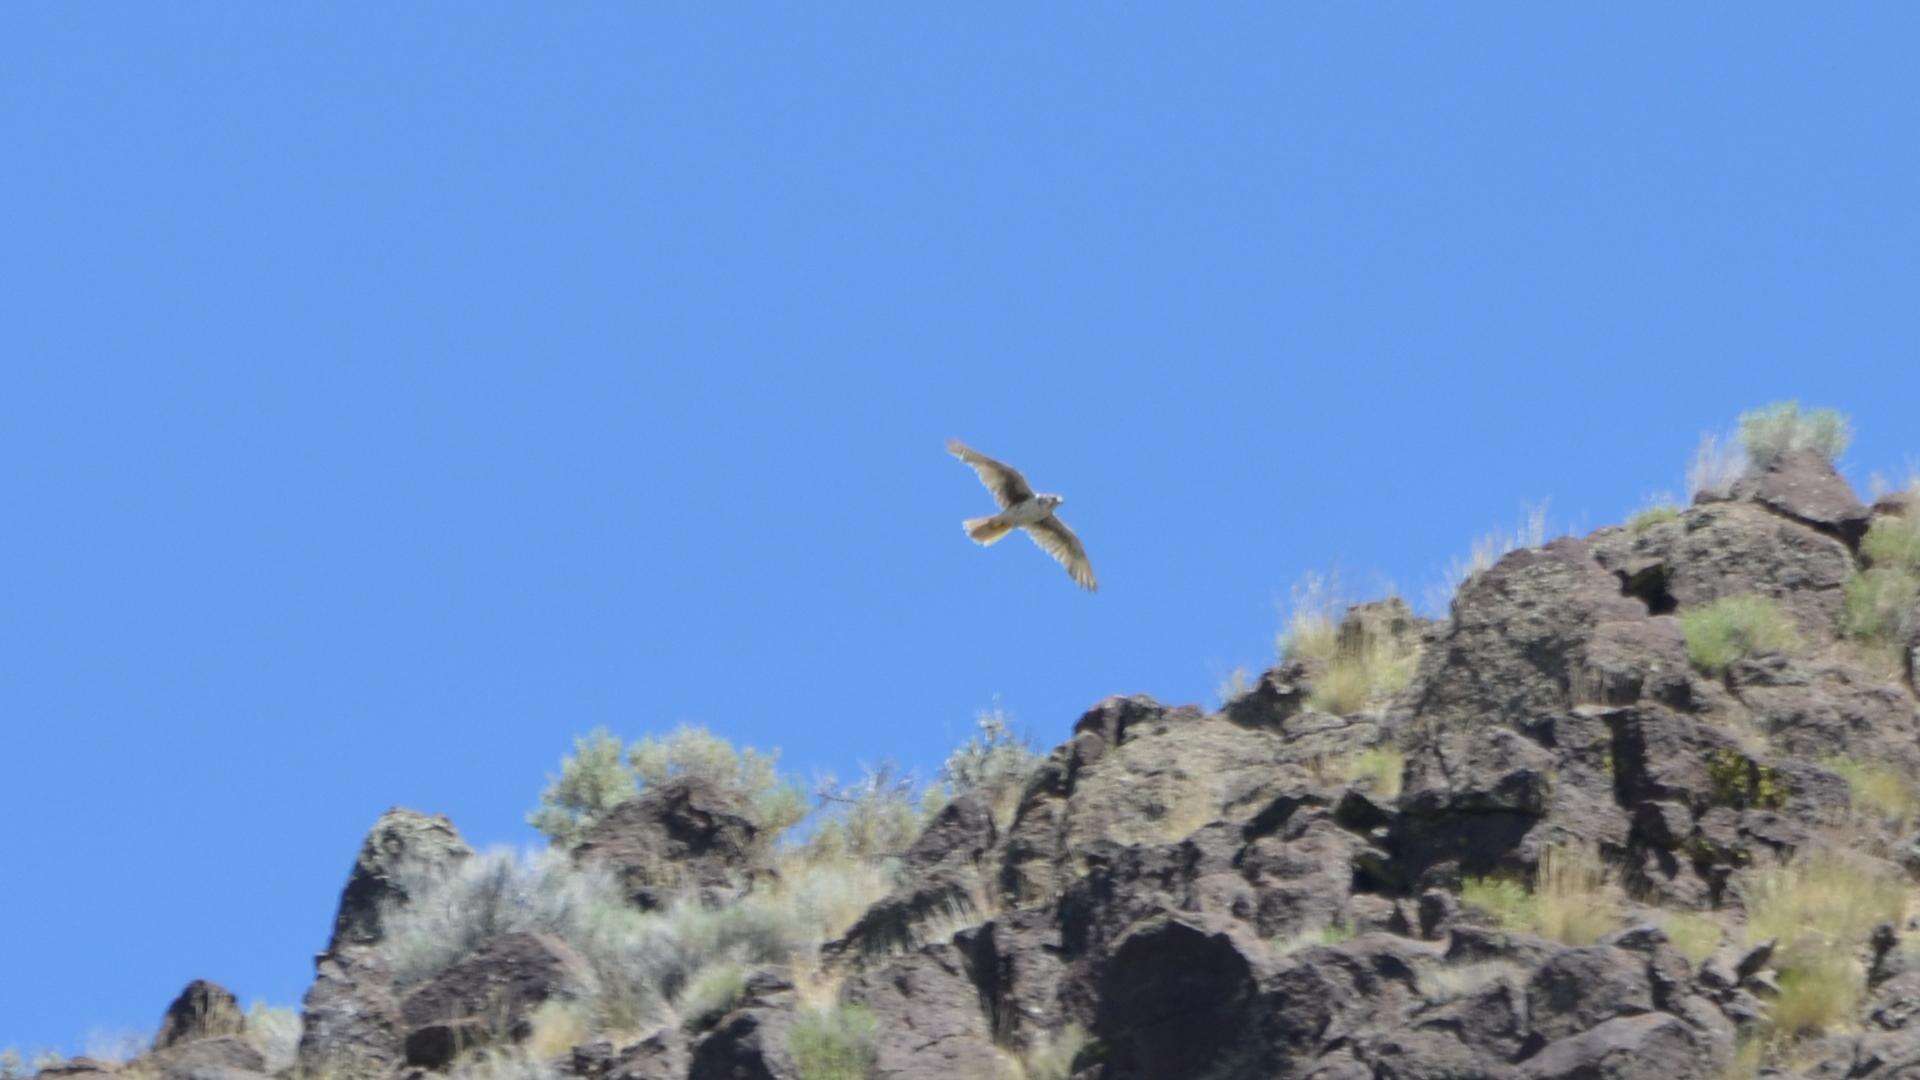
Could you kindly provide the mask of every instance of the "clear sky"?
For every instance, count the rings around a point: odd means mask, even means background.
[[[72,4],[21,0],[0,11],[0,1042],[79,1050],[92,1032],[153,1028],[170,996],[195,976],[280,1005],[299,1001],[360,836],[393,803],[447,813],[476,844],[531,842],[523,817],[573,734],[604,724],[629,737],[698,721],[808,773],[889,757],[926,772],[995,697],[1047,746],[1094,700],[1120,691],[1205,702],[1226,670],[1270,660],[1279,599],[1303,572],[1339,565],[1360,589],[1387,578],[1415,597],[1477,536],[1549,498],[1555,525],[1597,527],[1676,487],[1698,434],[1775,397],[1844,408],[1860,428],[1849,471],[1898,470],[1919,447],[1919,108],[1912,5],[1615,6],[1593,18],[1535,5],[1206,5]],[[941,443],[954,434],[1023,468],[1085,539],[1104,587],[1089,596],[1024,540],[977,550],[957,525],[991,503]]]

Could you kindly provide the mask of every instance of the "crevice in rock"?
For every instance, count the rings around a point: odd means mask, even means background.
[[[1665,563],[1657,563],[1635,574],[1619,571],[1614,575],[1620,580],[1622,594],[1639,600],[1646,605],[1649,615],[1669,615],[1678,609],[1678,603],[1669,590],[1669,572]]]

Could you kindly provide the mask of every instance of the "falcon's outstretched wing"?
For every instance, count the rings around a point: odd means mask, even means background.
[[[1014,468],[971,449],[954,437],[948,441],[947,448],[952,454],[972,467],[1003,510],[1033,497],[1034,493],[1025,478]]]
[[[1075,533],[1059,518],[1051,516],[1029,526],[1025,526],[1025,530],[1035,543],[1064,566],[1076,584],[1090,591],[1097,591],[1098,585],[1083,545]]]

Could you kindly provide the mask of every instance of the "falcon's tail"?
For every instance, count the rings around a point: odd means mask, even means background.
[[[971,539],[984,546],[992,544],[1003,538],[1014,529],[1014,525],[1003,520],[1001,514],[983,517],[968,519],[963,522],[963,528]]]

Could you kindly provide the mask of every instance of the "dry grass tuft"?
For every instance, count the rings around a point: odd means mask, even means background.
[[[1556,848],[1542,854],[1533,891],[1508,878],[1470,878],[1463,882],[1461,901],[1490,915],[1504,928],[1534,933],[1571,945],[1588,945],[1619,926],[1619,894],[1596,855],[1583,849]]]
[[[1847,779],[1853,811],[1862,817],[1886,822],[1905,830],[1920,814],[1920,789],[1898,769],[1884,763],[1845,757],[1831,757],[1822,761],[1823,766]]]
[[[1780,991],[1772,1010],[1774,1032],[1780,1037],[1793,1038],[1820,1033],[1850,1020],[1864,992],[1864,971],[1854,956],[1873,927],[1883,922],[1901,923],[1907,910],[1907,891],[1897,874],[1839,848],[1812,851],[1789,864],[1757,876],[1749,888],[1747,937],[1750,941],[1775,940]]]

